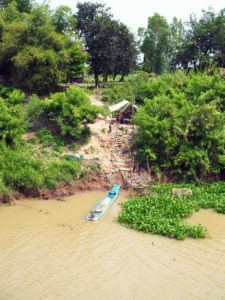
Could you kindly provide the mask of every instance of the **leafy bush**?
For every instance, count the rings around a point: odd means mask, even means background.
[[[81,125],[85,118],[88,122],[92,122],[98,117],[96,116],[100,113],[106,114],[103,109],[94,105],[92,105],[88,97],[86,96],[85,91],[79,88],[70,86],[65,93],[57,93],[51,95],[51,99],[47,99],[42,103],[45,114],[51,114],[52,120],[55,120],[61,129],[61,134],[64,136],[68,135],[78,140],[86,135],[89,135],[89,131]]]
[[[0,83],[0,97],[6,100],[7,99],[12,97],[10,95],[14,94],[15,95],[13,92],[16,90],[16,95],[20,97],[18,98],[23,100],[21,101],[24,101],[24,95],[25,97],[24,93],[23,93],[19,90],[14,88],[14,87],[9,85],[5,83]],[[17,103],[19,102],[18,100]],[[14,98],[13,96],[12,98]]]
[[[1,110],[0,119],[0,141],[2,141],[9,145],[16,143],[17,141],[21,139],[21,136],[24,131],[24,122],[22,106],[20,105],[8,106],[5,101],[1,98],[0,99],[0,112]]]
[[[2,177],[2,174],[0,174],[0,199],[4,197],[5,196],[9,196],[12,192],[12,190],[8,187],[6,186]]]
[[[6,99],[9,93],[11,93],[13,91],[13,87],[10,87],[3,85],[1,82],[0,87],[0,97],[4,99]]]
[[[36,135],[44,147],[52,146],[52,145],[54,141],[54,139],[49,130],[45,128],[43,128],[39,130],[36,134]]]
[[[119,83],[112,83],[106,88],[102,90],[102,100],[103,102],[107,102],[109,104],[115,103],[121,101],[121,99],[132,100],[132,98],[133,94],[129,83],[117,84]]]
[[[18,151],[10,150],[5,148],[4,150],[3,157],[4,161],[1,161],[1,166],[3,174],[3,178],[6,185],[13,189],[22,191],[27,188],[41,187],[43,184],[43,163],[31,158],[27,153]]]
[[[62,152],[65,148],[65,147],[64,143],[62,139],[58,137],[53,137],[51,133],[48,129],[44,128],[41,128],[36,134],[36,135],[44,147],[52,147],[55,151]]]
[[[25,100],[25,95],[22,91],[17,89],[12,89],[14,90],[9,93],[8,93],[6,98],[5,99],[6,102],[8,106],[16,105],[19,104],[23,104]]]
[[[33,95],[29,97],[29,100],[26,106],[25,115],[25,121],[27,125],[28,129],[32,124],[32,123],[37,117],[38,116],[43,113],[43,109],[41,103],[41,101],[37,95]]]
[[[80,169],[80,163],[77,161],[60,161],[62,162],[57,161],[53,161],[49,164],[48,168],[45,173],[45,186],[48,188],[54,188],[58,186],[61,182],[71,183],[77,176]]]
[[[194,75],[192,74],[184,80],[182,80],[183,84],[179,85],[171,80],[174,75],[168,75],[164,77],[154,79],[149,85],[155,92],[151,95],[155,98],[144,100],[144,106],[140,108],[134,119],[139,129],[139,134],[135,143],[138,149],[140,159],[146,161],[147,158],[155,170],[161,171],[166,171],[184,178],[188,180],[202,180],[211,174],[220,174],[225,168],[225,112],[222,108],[222,96],[218,95],[217,90],[207,90],[206,82],[211,89],[219,80],[225,87],[225,82],[217,76],[213,77],[203,74]],[[170,87],[166,84],[170,82]]]
[[[64,159],[54,158],[44,156],[39,158],[31,158],[32,153],[28,151],[25,145],[21,145],[18,149],[11,149],[7,147],[2,143],[1,145],[0,164],[1,173],[0,176],[0,185],[1,189],[0,200],[5,195],[7,195],[12,190],[23,192],[30,189],[49,188],[49,189],[57,187],[62,182],[69,183],[76,178],[80,169],[80,162],[66,161]]]

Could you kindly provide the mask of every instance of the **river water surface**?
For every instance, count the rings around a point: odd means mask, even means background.
[[[136,232],[122,226],[114,221],[120,209],[120,204],[126,197],[125,193],[121,192],[115,203],[99,221],[95,222],[86,221],[86,215],[93,204],[103,196],[105,192],[88,192],[69,197],[66,201],[48,200],[29,200],[17,201],[15,206],[0,207],[0,300],[56,300],[105,299],[109,300],[126,299],[140,300],[145,299],[225,299],[225,215],[215,213],[211,210],[201,211],[193,215],[188,221],[193,224],[200,223],[206,226],[210,234],[210,238],[199,240],[187,239],[183,241],[171,240],[167,238]]]

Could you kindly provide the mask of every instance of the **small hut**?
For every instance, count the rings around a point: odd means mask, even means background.
[[[131,120],[138,110],[138,107],[134,104],[125,99],[116,104],[109,106],[109,109],[113,116],[115,116],[118,122],[124,124],[131,123]]]

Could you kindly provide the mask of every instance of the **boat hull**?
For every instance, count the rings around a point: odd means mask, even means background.
[[[91,221],[96,221],[100,218],[102,217],[102,216],[108,209],[113,203],[117,197],[119,193],[120,189],[120,185],[118,184],[114,184],[114,185],[106,195],[95,204],[92,208],[93,213],[89,213],[87,216],[87,219]]]

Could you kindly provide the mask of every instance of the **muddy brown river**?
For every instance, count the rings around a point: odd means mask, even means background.
[[[196,240],[188,239],[184,241],[173,240],[149,234],[139,233],[121,226],[115,220],[120,208],[119,204],[126,198],[126,194],[121,192],[115,203],[99,221],[95,222],[86,221],[86,216],[89,210],[96,201],[106,193],[102,192],[87,192],[70,197],[63,201],[52,200],[48,201],[40,200],[29,200],[17,201],[15,206],[0,207],[0,300],[7,300],[85,300],[90,299],[107,300],[178,299],[225,299],[225,215],[215,213],[211,210],[207,210],[196,213],[189,219],[190,224],[201,223],[207,227],[210,237],[203,240]]]

